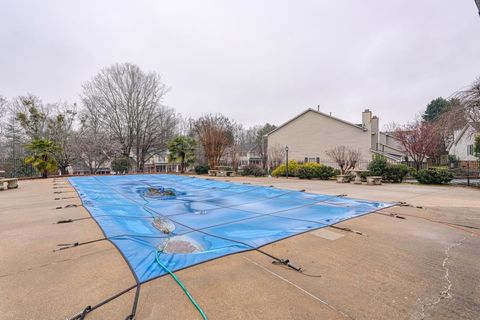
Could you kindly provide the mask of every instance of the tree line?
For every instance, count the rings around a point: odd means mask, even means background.
[[[147,163],[156,155],[164,155],[169,149],[168,160],[179,163],[182,171],[192,164],[205,164],[212,168],[220,165],[220,159],[227,158],[235,170],[239,163],[239,159],[246,147],[256,149],[265,167],[267,163],[267,150],[264,135],[276,127],[268,124],[248,128],[221,114],[206,114],[197,119],[184,117],[165,104],[164,99],[169,90],[157,72],[145,72],[136,65],[128,63],[113,65],[102,70],[82,86],[79,105],[66,102],[45,103],[37,96],[30,94],[9,99],[0,96],[0,158],[25,158],[26,162],[35,165],[45,176],[48,171],[60,170],[65,175],[71,165],[80,165],[87,168],[92,175],[105,166],[124,163],[126,169],[131,168],[138,172],[143,172]]]

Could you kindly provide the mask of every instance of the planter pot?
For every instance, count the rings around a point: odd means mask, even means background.
[[[368,176],[367,179],[367,184],[370,185],[381,185],[381,182],[383,177],[381,176]]]
[[[337,183],[349,183],[350,181],[350,175],[337,175],[336,177]]]

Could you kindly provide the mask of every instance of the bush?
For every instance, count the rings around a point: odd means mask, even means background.
[[[332,167],[324,165],[321,165],[319,169],[318,176],[321,180],[327,180],[340,174],[340,171],[337,169],[335,169]]]
[[[196,165],[194,169],[196,174],[207,174],[209,169],[208,165]]]
[[[306,164],[298,165],[296,170],[295,172],[295,176],[299,177],[301,179],[308,179],[317,178],[319,175],[320,165],[316,163],[304,163]]]
[[[389,182],[398,183],[402,182],[405,176],[410,172],[410,168],[406,165],[402,164],[388,164],[384,171],[382,177],[383,175],[384,180]]]
[[[403,164],[388,164],[386,157],[380,154],[375,154],[373,160],[369,163],[368,168],[369,172],[362,173],[362,177],[371,176],[382,176],[384,180],[389,182],[398,183],[402,182],[405,176],[410,173],[411,168]]]
[[[386,157],[380,154],[375,154],[373,160],[369,163],[368,168],[369,171],[371,176],[383,176],[386,169],[388,165]]]
[[[261,167],[254,165],[249,165],[243,169],[241,173],[242,176],[253,176],[257,177],[264,176],[266,175],[265,169],[264,171]]]
[[[435,169],[432,168],[428,169],[423,169],[418,171],[415,175],[415,177],[419,183],[424,184],[440,184],[449,183],[453,178],[453,174],[447,170],[445,169]]]
[[[272,173],[271,173],[273,177],[286,176],[286,168],[285,164],[282,164],[272,171]],[[295,176],[295,174],[297,170],[298,165],[297,161],[294,160],[290,160],[289,163],[288,170],[289,168],[289,176]]]
[[[121,157],[123,158],[117,158],[112,161],[111,166],[112,170],[118,173],[127,172],[129,171],[130,166],[129,159],[125,157]]]
[[[309,162],[311,163],[299,164],[297,163],[295,172],[290,173],[291,167],[291,163],[289,166],[289,175],[295,176],[301,179],[309,179],[318,178],[323,180],[327,180],[336,175],[340,172],[331,167],[316,163]],[[273,175],[277,174],[274,169]],[[283,170],[283,168],[279,170],[277,171]]]

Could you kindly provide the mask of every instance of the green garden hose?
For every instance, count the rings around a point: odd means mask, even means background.
[[[177,277],[173,272],[168,269],[165,265],[161,263],[159,257],[161,253],[162,252],[158,251],[156,253],[156,262],[168,273],[169,273],[176,282],[182,289],[195,307],[197,309],[204,320],[208,320],[207,316],[206,315],[202,309],[195,300],[189,292],[184,285]]]
[[[204,320],[208,320],[207,316],[184,285],[171,270],[170,270],[163,264],[161,262],[159,258],[161,253],[163,253],[159,250],[157,250],[156,253],[156,261],[159,265],[162,268],[168,273],[169,273],[176,282],[181,288],[195,307],[197,309]],[[144,201],[144,203],[143,208],[153,216],[151,217],[155,217],[155,216],[147,207],[150,202],[150,201],[146,199],[142,194],[141,196]]]

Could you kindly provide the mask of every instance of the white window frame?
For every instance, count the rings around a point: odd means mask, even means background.
[[[474,148],[473,144],[469,144],[471,145],[467,145],[467,155],[471,156],[469,155],[473,156],[473,146]]]

